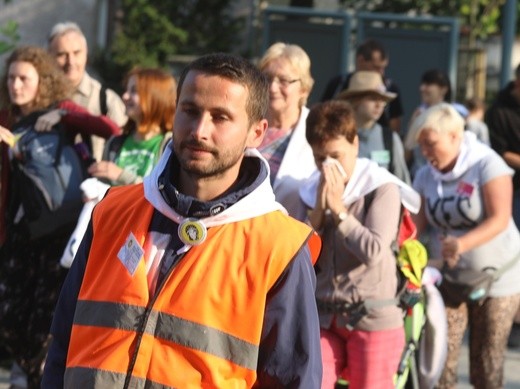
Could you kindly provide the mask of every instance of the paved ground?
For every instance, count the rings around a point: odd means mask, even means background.
[[[505,370],[505,384],[504,389],[520,389],[520,349],[508,350],[506,355]],[[458,389],[469,389],[473,387],[469,383],[469,370],[468,349],[466,344],[462,352],[461,361],[459,364],[459,382]]]
[[[504,389],[520,389],[520,349],[516,349],[507,351],[505,367],[505,375],[506,381]],[[473,387],[469,383],[468,370],[468,350],[466,344],[462,352],[461,362],[459,365],[459,382],[458,389],[469,389]],[[7,380],[7,371],[0,368],[0,389],[8,389]]]

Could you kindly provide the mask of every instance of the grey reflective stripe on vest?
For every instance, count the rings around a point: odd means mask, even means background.
[[[161,312],[151,310],[149,315],[144,332],[157,338],[161,338],[188,348],[196,349],[229,361],[235,364],[251,370],[256,370],[258,358],[258,346],[216,329]],[[74,320],[74,325],[114,328],[124,330],[139,331],[145,316],[146,308],[116,303],[78,300]]]
[[[225,332],[167,314],[160,313],[158,319],[157,327],[155,332],[155,336],[190,348],[199,350],[230,361],[235,364],[251,370],[256,370],[258,359],[258,347],[250,343],[225,333]]]
[[[78,389],[79,388],[92,388],[107,389],[122,388],[124,385],[126,375],[97,369],[81,367],[74,367],[72,368],[67,368],[64,377],[64,388]],[[159,389],[170,388],[162,384],[142,378],[132,377],[129,388]]]

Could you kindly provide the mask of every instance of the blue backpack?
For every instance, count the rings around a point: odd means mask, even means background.
[[[13,187],[11,199],[10,220],[15,220],[20,214],[20,207],[24,208],[20,222],[27,227],[30,239],[37,239],[65,229],[73,229],[83,206],[82,194],[80,188],[81,182],[88,177],[87,170],[87,163],[85,156],[81,156],[70,138],[59,124],[55,126],[48,132],[38,132],[34,129],[34,125],[39,116],[45,112],[40,111],[29,115],[14,125],[12,132],[19,137],[15,148],[19,157],[13,159],[12,183]]]

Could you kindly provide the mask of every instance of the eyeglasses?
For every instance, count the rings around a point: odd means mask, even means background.
[[[270,85],[274,82],[276,82],[280,87],[285,89],[286,88],[290,85],[299,81],[301,81],[301,79],[292,79],[292,80],[287,78],[269,75],[266,75],[267,78],[269,82]]]

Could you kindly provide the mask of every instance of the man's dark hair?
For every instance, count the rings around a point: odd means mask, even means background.
[[[187,65],[183,70],[180,76],[177,89],[177,100],[179,99],[183,84],[187,74],[191,71],[196,71],[207,74],[222,77],[245,86],[249,92],[246,108],[250,123],[258,121],[266,117],[267,110],[269,105],[269,84],[267,78],[252,64],[244,58],[230,54],[222,53],[215,53],[202,56]]]
[[[451,102],[452,94],[451,82],[447,74],[443,71],[439,69],[430,69],[423,73],[421,80],[421,84],[432,84],[447,88],[447,92],[444,97],[444,102]]]
[[[518,79],[520,79],[520,64],[516,67],[515,72],[515,77]]]
[[[356,57],[362,56],[364,60],[368,61],[372,59],[373,53],[378,52],[381,54],[381,59],[386,60],[387,58],[387,54],[385,49],[381,42],[373,39],[366,39],[363,43],[359,45],[356,51]]]

